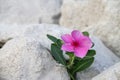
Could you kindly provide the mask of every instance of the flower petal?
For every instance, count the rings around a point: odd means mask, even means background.
[[[74,52],[75,54],[75,56],[82,58],[86,56],[88,49],[89,48],[83,47],[81,48],[76,48]]]
[[[76,39],[78,41],[81,37],[83,35],[80,31],[76,30],[73,30],[71,34],[75,41]]]
[[[73,52],[74,51],[74,47],[70,44],[66,43],[67,44],[63,44],[61,49],[64,51]]]
[[[72,42],[72,36],[68,34],[65,34],[61,36],[62,40],[66,43],[68,43]]]
[[[79,43],[81,47],[87,47],[88,49],[91,48],[92,44],[92,42],[90,38],[86,36],[81,36]]]

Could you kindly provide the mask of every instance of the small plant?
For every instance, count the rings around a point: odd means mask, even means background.
[[[81,33],[81,32],[77,30],[73,30],[71,33],[71,35],[69,34],[65,34],[61,36],[61,39],[57,39],[57,38],[53,36],[48,34],[47,36],[53,43],[51,45],[51,54],[56,61],[61,64],[64,65],[65,69],[66,68],[71,79],[72,80],[76,80],[76,73],[82,71],[91,66],[94,61],[94,57],[96,53],[96,51],[92,49],[91,49],[94,45],[90,38],[89,39],[89,34],[90,33],[86,32]],[[69,59],[65,59],[64,54],[63,56],[63,52],[65,52],[65,54],[69,56]]]

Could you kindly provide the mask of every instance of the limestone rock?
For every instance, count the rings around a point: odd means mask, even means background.
[[[97,38],[93,36],[92,38],[91,36],[93,43],[94,41],[95,45],[94,49],[95,49],[97,53],[96,52],[95,60],[94,64],[88,69],[87,70],[77,74],[79,75],[77,76],[78,80],[89,80],[93,78],[91,77],[93,77],[105,70],[116,63],[119,62],[120,59],[115,55],[114,54],[114,53],[110,51],[112,50],[110,50]],[[44,24],[42,25],[37,26],[29,27],[25,33],[25,36],[29,36],[29,38],[32,34],[32,38],[33,36],[35,40],[40,40],[41,38],[43,42],[46,42],[44,43],[40,42],[46,46],[48,48],[50,48],[49,40],[47,41],[46,33],[47,34],[51,34],[59,38],[60,38],[61,35],[65,33],[69,33],[72,31],[70,30],[65,28],[59,27],[61,26],[53,25]],[[38,27],[40,26],[45,26],[43,27]],[[54,26],[52,27],[48,28],[50,27],[48,26]],[[43,35],[40,35],[41,34]]]
[[[42,23],[58,23],[58,22],[60,15],[60,9],[62,2],[62,0],[34,0],[36,1],[32,0],[0,0],[0,23],[11,24],[27,24]]]
[[[48,38],[45,36],[48,34],[50,34],[60,38],[61,34],[66,33],[72,31],[68,29],[63,27],[61,28],[62,27],[58,25],[48,24],[38,24],[24,25],[10,25],[0,24],[0,42],[4,42],[3,43],[11,39],[16,38],[22,36],[33,37],[37,40],[41,41],[45,41],[47,43],[43,43],[47,45],[50,44]]]
[[[120,80],[120,63],[118,63],[108,69],[102,73],[93,78],[92,80]]]
[[[22,36],[26,30],[29,26],[30,25],[25,25],[19,26],[21,25],[17,26],[19,25],[12,25],[0,24],[0,42],[4,43],[11,39],[13,39],[13,38]]]
[[[115,53],[119,56],[120,56],[120,35],[120,26],[120,0],[64,0],[62,8],[62,16],[60,22],[61,25],[64,26],[76,28],[81,30],[82,31],[86,30],[92,33],[100,38],[105,44],[108,47]]]
[[[43,44],[42,46],[40,42],[36,40],[31,37],[32,38],[24,37],[18,37],[20,38],[15,38],[11,40],[7,41],[7,42],[0,50],[0,55],[1,53],[0,60],[0,80],[69,80],[69,77],[66,70],[65,71],[64,67],[56,63],[53,58],[52,58],[50,54],[44,46]]]
[[[47,38],[47,34],[49,34],[58,37],[56,38],[60,38],[62,34],[69,33],[73,30],[70,30],[66,28],[62,27],[58,25],[48,24],[41,24],[39,25],[35,25],[27,28],[27,29],[24,34],[24,36],[31,37],[32,36],[35,40],[39,40],[41,43],[41,44],[43,44],[45,47],[50,48],[50,45],[51,41]],[[44,43],[41,42],[46,42]]]
[[[85,28],[97,23],[101,20],[101,16],[102,17],[104,13],[104,9],[105,5],[103,1],[106,1],[104,0],[64,0],[63,3],[62,8],[61,6],[62,15],[60,20],[60,24],[63,26],[70,27],[79,27],[81,29]]]
[[[29,38],[30,41],[31,39],[37,41],[46,48],[50,49],[48,48],[50,48],[50,43],[51,43],[49,39],[45,36],[48,34],[54,35],[55,36],[59,38],[60,38],[61,35],[65,33],[70,33],[72,30],[64,28],[64,27],[56,25],[50,24],[39,24],[37,25],[27,25],[25,29],[26,30],[19,29],[21,30],[17,31],[21,33],[20,34],[18,33],[19,34],[15,35],[14,36],[9,34],[9,33],[14,34],[16,33],[13,31],[10,31],[10,30],[13,30],[10,28],[8,28],[9,30],[10,32],[6,31],[6,29],[3,30],[2,34],[2,36],[7,35],[9,35],[5,38],[3,39],[5,40],[10,37],[12,37],[14,40],[14,38],[23,37]],[[107,48],[105,46],[99,39],[93,36],[91,37],[93,42],[95,43],[95,47],[94,48],[96,51],[97,52],[95,57],[95,61],[93,65],[88,69],[84,71],[77,74],[77,76],[78,80],[91,80],[92,78],[108,68],[118,62],[120,59],[113,53]],[[16,26],[16,28],[18,28],[21,26]],[[2,49],[7,45],[5,44]],[[2,37],[0,39],[1,40],[4,38]],[[7,32],[5,33],[3,33],[3,32]],[[11,25],[10,27],[12,27]],[[1,37],[1,33],[0,35]]]
[[[95,44],[96,45],[92,48],[96,50],[95,62],[94,62],[92,66],[84,71],[81,72],[77,74],[77,76],[78,80],[90,80],[95,76],[97,75],[111,66],[118,62],[119,62],[120,59],[115,55],[114,54],[113,52],[112,52],[106,47],[105,46],[98,38],[94,37],[92,37],[92,40]]]

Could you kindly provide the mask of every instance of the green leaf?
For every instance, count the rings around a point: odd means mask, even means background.
[[[67,70],[70,77],[70,80],[76,80],[76,74],[72,75],[74,74],[71,74],[69,70]]]
[[[67,67],[70,69],[74,63],[74,59],[75,59],[74,53],[70,52],[67,52],[65,53],[69,56],[69,60],[67,64]]]
[[[96,55],[96,51],[94,50],[88,50],[86,57],[92,57]]]
[[[63,54],[62,50],[60,50],[56,44],[52,44],[51,47],[51,53],[55,60],[64,65],[66,65],[66,62],[64,56],[63,58]]]
[[[76,72],[84,70],[92,65],[93,61],[94,61],[94,57],[91,58],[83,60],[85,59],[83,59],[73,65],[72,74],[76,73]]]
[[[74,53],[72,52],[66,52],[66,53],[70,58],[74,56]]]
[[[89,33],[86,31],[82,32],[84,34],[82,35],[89,36]]]
[[[77,62],[81,60],[82,60],[82,58],[76,57],[75,58],[75,62]]]
[[[59,48],[61,48],[62,45],[62,41],[59,39],[57,39],[56,43]]]
[[[47,34],[47,36],[51,41],[56,42],[58,39],[55,37],[51,35]]]

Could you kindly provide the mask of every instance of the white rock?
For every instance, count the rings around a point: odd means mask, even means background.
[[[60,9],[62,2],[62,0],[34,0],[36,1],[32,0],[0,0],[0,23],[11,24],[25,24],[40,23],[58,23],[58,22],[60,15]]]
[[[96,44],[95,45],[93,49],[97,50],[96,51],[95,61],[92,66],[88,69],[86,69],[86,70],[79,73],[77,75],[78,80],[90,80],[95,76],[97,75],[111,66],[120,61],[120,59],[115,55],[114,54],[113,52],[112,52],[106,47],[105,46],[98,38],[94,37],[92,37],[92,41]]]
[[[21,38],[15,38],[7,42],[0,50],[0,55],[1,53],[0,60],[0,80],[69,80],[69,77],[66,70],[65,70],[63,66],[57,64],[51,56],[50,54],[44,46],[38,41],[33,38],[19,37]]]
[[[89,80],[93,77],[105,70],[119,61],[120,59],[113,54],[115,53],[113,53],[107,48],[105,46],[98,38],[94,37],[92,37],[93,42],[95,43],[95,47],[94,48],[97,52],[95,58],[96,56],[94,64],[88,69],[80,73],[78,73],[78,77],[77,75],[78,80]],[[7,33],[3,34],[2,35],[2,36],[7,35],[8,35],[8,37],[16,38],[19,36],[21,37],[24,36],[22,37],[27,37],[36,41],[39,41],[41,45],[42,45],[47,48],[50,48],[50,42],[51,44],[50,40],[47,39],[46,34],[50,34],[55,36],[59,38],[60,38],[61,35],[65,33],[69,33],[72,31],[70,30],[65,28],[57,25],[47,24],[41,24],[37,25],[28,25],[24,31],[25,32],[19,31],[21,32],[20,35],[11,36],[10,34],[8,34],[6,30],[4,28],[4,31],[2,31]],[[17,29],[17,27],[19,28],[20,26],[16,26]],[[12,34],[13,34],[15,33],[11,31]],[[1,41],[3,39],[1,38],[0,38]],[[6,38],[4,39],[7,39],[7,36]],[[10,27],[12,27],[11,25]],[[4,46],[3,47],[4,49]]]
[[[118,63],[108,69],[102,73],[93,78],[92,80],[119,80],[120,78],[120,63]]]
[[[25,25],[19,26],[21,25],[17,26],[19,25],[10,25],[0,24],[0,42],[5,42],[13,38],[18,37],[23,35],[26,30],[29,26],[30,25]]]
[[[63,27],[61,29],[61,26],[50,24],[38,24],[24,25],[10,25],[0,24],[0,42],[6,42],[6,41],[11,39],[14,38],[22,36],[34,37],[36,40],[43,41],[45,40],[46,41],[44,42],[49,41],[47,37],[45,36],[48,34],[49,34],[59,37],[62,35],[60,34],[66,33],[72,31],[70,30],[69,30]],[[43,43],[47,45],[50,43],[48,42],[49,43]]]
[[[81,29],[85,28],[97,23],[101,20],[101,17],[103,14],[104,9],[105,5],[103,1],[106,1],[104,0],[63,0],[63,4],[61,8],[62,14],[60,21],[60,24],[65,26],[68,27],[79,27]]]
[[[48,24],[41,24],[39,25],[35,25],[27,28],[27,29],[24,34],[24,36],[31,37],[31,36],[35,38],[34,39],[38,40],[42,43],[45,47],[49,47],[50,49],[50,45],[51,41],[47,38],[47,34],[49,34],[58,37],[56,38],[60,38],[62,34],[69,33],[73,30],[70,30],[66,28],[62,27],[58,25]],[[44,43],[41,42],[46,42]]]
[[[120,26],[120,0],[64,0],[62,8],[62,16],[60,22],[60,23],[62,26],[73,27],[77,28],[83,31],[86,30],[98,36],[105,44],[108,47],[114,52],[118,55],[120,56],[120,35]]]
[[[79,73],[78,74],[77,78],[79,79],[77,80],[89,80],[93,77],[105,70],[116,63],[119,62],[120,59],[112,52],[106,47],[105,46],[99,39],[93,36],[94,37],[91,37],[93,42],[95,43],[95,47],[94,48],[96,51],[95,61],[93,65],[91,66],[92,67],[83,72]],[[35,40],[40,40],[41,38],[43,42],[46,42],[44,43],[41,42],[41,43],[46,45],[43,45],[49,48],[50,48],[49,40],[47,41],[46,33],[47,34],[51,34],[59,38],[62,34],[66,33],[70,33],[71,30],[64,28],[59,27],[61,26],[54,25],[42,24],[44,25],[33,26],[34,27],[29,27],[25,33],[25,36],[29,36],[30,38],[31,34],[33,38],[34,36]],[[49,27],[52,26],[54,27]],[[41,26],[40,28],[39,26],[40,26]],[[42,26],[44,26],[43,28]],[[41,34],[43,35],[40,35]]]

